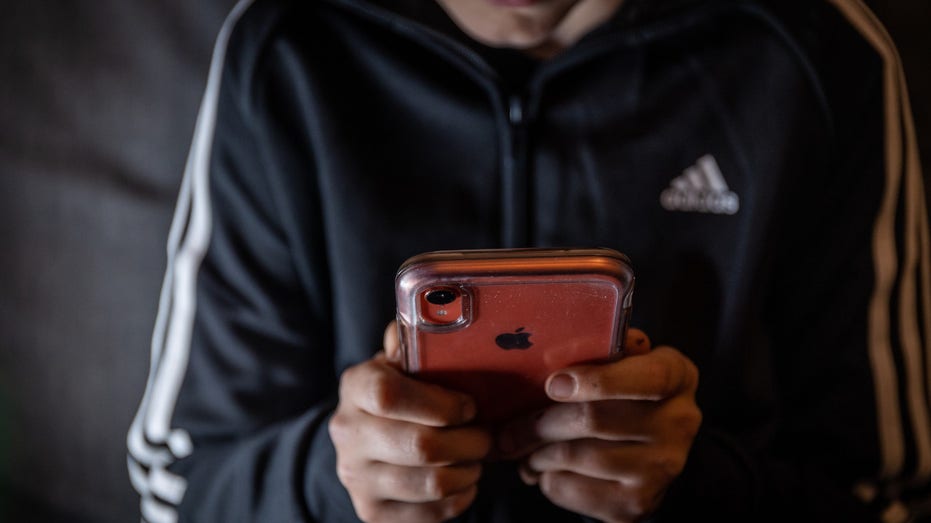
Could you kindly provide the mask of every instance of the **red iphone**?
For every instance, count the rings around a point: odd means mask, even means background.
[[[612,249],[500,249],[467,251],[441,251],[418,255],[406,261],[397,272],[396,285],[398,319],[405,370],[423,379],[469,394],[478,402],[478,421],[496,423],[547,404],[543,382],[553,371],[580,363],[604,361],[620,355],[629,317],[634,280],[628,257]]]

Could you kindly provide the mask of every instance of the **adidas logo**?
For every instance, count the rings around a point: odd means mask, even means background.
[[[729,190],[714,156],[706,155],[697,160],[695,165],[688,168],[679,176],[671,181],[670,187],[663,191],[660,197],[660,202],[663,208],[670,211],[678,211],[733,215],[739,210],[739,198],[737,194]]]

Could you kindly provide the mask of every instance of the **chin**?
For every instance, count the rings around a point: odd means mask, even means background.
[[[445,8],[459,27],[476,40],[486,45],[497,47],[507,47],[523,50],[532,49],[543,45],[552,38],[560,25],[579,0],[439,0],[440,4]]]
[[[472,34],[473,38],[485,45],[502,48],[511,48],[519,50],[528,50],[540,47],[548,41],[550,36],[550,32],[544,31],[511,31],[500,33],[493,33],[484,35],[480,34]]]
[[[486,45],[497,47],[507,47],[521,50],[535,48],[541,46],[552,38],[560,22],[560,18],[550,17],[542,17],[512,16],[499,19],[496,24],[490,24],[468,27],[463,27],[473,38]]]
[[[503,7],[519,8],[524,7],[531,7],[541,3],[541,0],[486,0],[491,4]]]

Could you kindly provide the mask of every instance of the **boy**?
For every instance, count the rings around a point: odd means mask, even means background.
[[[920,174],[901,76],[885,33],[859,3],[650,0],[450,0],[414,2],[260,0],[238,5],[220,38],[169,245],[170,263],[153,345],[153,373],[130,437],[130,470],[148,520],[236,521],[554,521],[725,520],[892,521],[926,490],[931,472],[927,371],[928,243]],[[493,431],[474,425],[471,399],[403,376],[390,361],[398,342],[387,320],[393,316],[393,271],[410,255],[438,248],[606,245],[631,255],[639,279],[633,322],[662,345],[616,363],[565,369],[547,381],[554,405]],[[643,330],[632,335],[648,347]]]

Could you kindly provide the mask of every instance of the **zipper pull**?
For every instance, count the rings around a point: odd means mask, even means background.
[[[512,95],[509,100],[509,110],[508,115],[510,123],[514,126],[520,126],[524,121],[524,99],[519,95]]]

